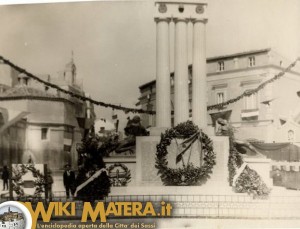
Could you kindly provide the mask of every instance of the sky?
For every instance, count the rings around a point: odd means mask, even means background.
[[[20,209],[13,206],[10,206],[10,211],[22,213],[22,211]],[[2,214],[6,212],[8,212],[9,206],[5,206],[5,207],[0,208],[0,214]]]
[[[66,63],[70,61],[72,50],[77,68],[77,76],[83,79],[84,90],[90,94],[94,99],[123,106],[134,107],[139,97],[139,86],[155,79],[156,37],[156,27],[153,17],[154,1],[138,1],[102,1],[63,3],[10,5],[0,5],[0,54],[33,74],[49,74],[54,75],[63,69]],[[206,43],[207,57],[217,56],[264,48],[272,48],[286,57],[292,60],[300,55],[300,0],[208,0],[208,22],[206,26]],[[110,118],[112,113],[111,109],[96,109],[98,118]],[[0,0],[0,4],[4,4],[9,1]]]

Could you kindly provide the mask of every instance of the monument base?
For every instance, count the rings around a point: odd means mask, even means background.
[[[137,137],[136,148],[136,187],[127,188],[121,193],[128,192],[138,194],[160,195],[171,194],[211,194],[228,194],[232,192],[228,182],[228,167],[227,167],[229,151],[229,144],[228,137],[212,136],[210,137],[213,142],[214,151],[216,155],[216,164],[213,168],[213,172],[207,182],[200,186],[164,186],[159,175],[157,173],[158,171],[155,167],[156,147],[160,140],[160,136],[148,136],[146,137]],[[175,147],[171,145],[176,143],[172,142],[170,147]],[[175,159],[176,155],[173,158]]]
[[[269,159],[265,157],[248,157],[244,155],[243,154],[243,158],[244,162],[248,163],[249,167],[257,172],[269,188],[272,188],[273,186],[273,181],[271,177],[270,176],[270,169],[271,159]]]
[[[185,195],[217,195],[215,196],[222,195],[240,195],[243,193],[235,193],[229,185],[225,186],[209,185],[204,184],[200,186],[164,186],[160,185],[152,186],[141,186],[133,187],[135,186],[121,187],[112,187],[110,195],[115,196],[121,196],[125,195],[134,196],[143,196],[147,195],[152,196],[163,196],[170,195],[168,196]],[[245,193],[242,194],[245,195]]]
[[[151,127],[149,131],[150,131],[150,136],[161,136],[161,134],[165,132],[168,128],[166,127]]]

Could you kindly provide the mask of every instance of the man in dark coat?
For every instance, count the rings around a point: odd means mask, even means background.
[[[73,170],[72,172],[70,165],[66,165],[65,167],[65,171],[63,175],[63,181],[66,191],[66,195],[68,199],[70,196],[70,191],[72,196],[74,195],[75,183],[75,174]]]
[[[4,191],[6,186],[7,189],[8,191],[8,185],[9,175],[9,171],[7,167],[8,166],[4,166],[2,174],[3,185],[3,189]]]

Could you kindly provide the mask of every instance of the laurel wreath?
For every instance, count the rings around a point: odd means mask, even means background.
[[[216,163],[215,160],[216,156],[213,150],[212,140],[195,125],[194,125],[192,121],[187,121],[165,131],[161,136],[160,142],[157,146],[156,161],[155,167],[158,169],[158,173],[164,185],[186,186],[197,185],[201,185],[205,183],[210,176],[212,172],[213,167]],[[171,143],[172,139],[187,139],[182,143],[189,144],[185,148],[177,157],[178,161],[182,159],[182,155],[190,148],[193,142],[198,141],[200,142],[203,155],[203,163],[200,167],[196,167],[190,162],[180,168],[169,168],[167,158],[168,152],[167,148]]]
[[[25,196],[25,193],[21,185],[23,183],[22,176],[26,174],[29,171],[31,171],[33,175],[34,179],[35,177],[34,183],[36,187],[33,198],[34,197],[40,197],[41,193],[44,192],[44,186],[46,182],[45,176],[37,169],[34,166],[34,164],[21,164],[19,168],[17,168],[17,167],[13,169],[13,179],[12,186],[13,184],[13,189],[18,196],[18,197],[22,197]]]
[[[110,176],[113,169],[117,167],[123,168],[122,169],[124,173],[124,175],[120,178],[119,179],[120,185],[123,186],[127,186],[127,185],[130,181],[131,177],[131,173],[127,166],[121,163],[116,163],[108,167],[108,172],[109,176]],[[110,179],[112,179],[111,176]]]

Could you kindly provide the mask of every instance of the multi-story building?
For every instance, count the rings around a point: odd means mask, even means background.
[[[1,144],[2,152],[12,151],[12,148],[16,151],[13,163],[26,163],[30,160],[37,164],[47,164],[51,170],[56,171],[63,169],[65,164],[71,164],[73,168],[76,168],[78,155],[77,156],[76,145],[81,142],[84,133],[93,123],[94,116],[93,107],[89,104],[80,100],[61,93],[55,89],[46,87],[42,84],[35,81],[24,74],[20,74],[14,69],[7,65],[1,64],[0,69],[0,106],[9,112],[17,114],[23,112],[27,113],[22,123],[17,125],[25,124],[23,137],[22,131],[12,135],[20,137],[16,141],[19,145],[13,147],[12,144]],[[82,87],[77,83],[76,74],[76,66],[72,60],[58,76],[42,75],[39,77],[60,87],[81,95],[85,95]],[[0,166],[7,165],[9,160],[6,157],[8,154],[1,154]]]
[[[282,77],[269,84],[257,93],[245,97],[235,102],[222,107],[222,108],[208,111],[209,126],[215,126],[215,122],[218,117],[227,118],[236,129],[236,134],[237,138],[246,140],[247,139],[257,140],[265,142],[288,142],[286,141],[300,142],[300,71],[297,66]],[[250,91],[256,88],[262,83],[284,70],[284,68],[292,62],[283,57],[273,50],[269,49],[264,49],[208,58],[207,61],[207,106],[221,103],[237,97],[245,92]],[[155,110],[155,81],[152,81],[139,87],[141,95],[139,99],[142,108],[148,110]],[[155,126],[155,116],[142,115],[143,125],[148,126]],[[171,73],[171,106],[173,109],[174,89],[174,73]],[[189,66],[189,72],[190,104],[191,102],[192,66]],[[191,115],[191,105],[190,107],[190,117]]]
[[[2,214],[0,216],[1,223],[0,224],[0,228],[15,229],[22,229],[26,227],[25,222],[23,214],[18,212],[14,212],[10,210],[10,207],[7,212],[5,212]]]

